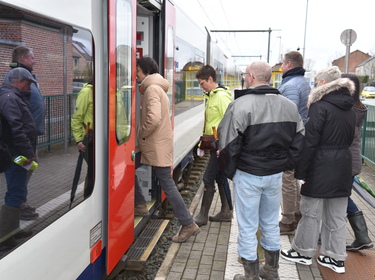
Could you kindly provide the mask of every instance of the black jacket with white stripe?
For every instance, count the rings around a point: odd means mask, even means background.
[[[296,105],[288,99],[282,96],[278,90],[267,85],[261,85],[240,91],[236,91],[234,95],[241,96],[230,104],[218,128],[219,138],[219,147],[220,151],[219,162],[220,169],[228,178],[232,179],[237,169],[258,176],[264,176],[278,173],[284,171],[293,169],[299,159],[303,147],[304,131],[304,127]]]

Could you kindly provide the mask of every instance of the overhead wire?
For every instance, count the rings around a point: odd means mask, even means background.
[[[223,11],[225,18],[229,26],[229,27],[231,31],[232,27],[228,19],[226,11],[223,6],[222,0],[220,0],[221,7]],[[235,42],[238,50],[239,53],[240,51],[240,50],[236,34],[234,33],[232,33],[234,38],[235,38]]]
[[[209,15],[206,11],[205,7],[202,4],[200,0],[197,0],[197,1],[208,20],[211,24],[213,28],[216,28],[215,24],[214,24]],[[231,50],[228,46],[227,42],[228,41],[223,39],[222,34],[219,33],[218,36],[219,36],[221,40],[229,51]],[[229,21],[226,13],[222,3],[221,0],[220,1],[221,7],[224,13],[224,15],[229,26],[231,29],[230,23]],[[236,37],[236,39],[237,47],[239,48],[238,42]]]

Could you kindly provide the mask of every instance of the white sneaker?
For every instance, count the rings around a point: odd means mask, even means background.
[[[345,270],[344,261],[338,261],[334,259],[327,256],[319,256],[317,260],[317,262],[321,265],[331,269],[332,270],[337,273],[345,273]]]
[[[287,260],[305,265],[311,265],[312,263],[312,259],[308,257],[306,257],[300,254],[293,249],[289,249],[291,250],[281,250],[281,257]]]

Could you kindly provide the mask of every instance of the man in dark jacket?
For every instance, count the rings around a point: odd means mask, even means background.
[[[37,82],[30,84],[29,102],[30,106],[32,115],[34,119],[36,125],[37,135],[44,135],[45,131],[45,108],[44,99],[39,89],[39,86]],[[12,62],[8,65],[13,69],[17,67],[21,67],[25,69],[30,72],[36,82],[37,80],[35,74],[32,74],[34,65],[36,64],[36,61],[33,49],[25,46],[18,46],[13,50],[12,57]],[[29,220],[36,219],[40,216],[36,211],[35,213],[36,208],[29,205],[26,200],[21,204],[21,209],[20,218],[23,220]],[[28,173],[27,182],[29,181],[33,173],[31,169]],[[7,82],[9,81],[9,74],[7,74],[4,81]],[[35,156],[37,160],[37,153]]]
[[[345,273],[344,262],[347,256],[346,251],[346,212],[348,200],[352,187],[352,161],[349,147],[353,141],[355,128],[355,116],[352,107],[354,103],[352,95],[355,89],[353,82],[346,78],[342,78],[339,68],[335,66],[318,72],[316,78],[318,85],[310,94],[308,102],[309,111],[303,152],[301,160],[296,169],[295,177],[306,182],[301,186],[301,203],[300,210],[302,215],[290,250],[282,250],[281,255],[285,259],[306,265],[311,265],[311,258],[316,254],[319,235],[321,231],[321,244],[320,251],[324,256],[318,256],[318,263],[338,273]]]
[[[5,195],[5,205],[2,206],[0,213],[0,246],[14,247],[18,244],[15,238],[23,238],[31,235],[31,231],[22,231],[19,229],[20,209],[21,204],[26,200],[27,192],[27,176],[28,170],[24,167],[35,161],[36,141],[36,126],[30,108],[28,98],[31,83],[36,83],[36,81],[26,69],[19,67],[11,70],[8,75],[10,82],[4,82],[0,89],[0,106],[4,122],[3,133],[4,131],[3,139],[9,147],[12,157],[24,156],[27,160],[21,165],[12,162],[9,168],[5,171],[5,175],[7,184],[7,191]]]
[[[282,172],[294,168],[302,149],[304,129],[302,120],[295,105],[289,100],[281,95],[278,90],[268,85],[272,74],[271,67],[265,61],[257,61],[248,66],[244,74],[246,90],[235,91],[235,95],[239,97],[229,105],[218,129],[220,150],[219,161],[220,170],[234,182],[235,207],[237,216],[239,230],[238,243],[238,252],[242,260],[245,271],[245,278],[237,274],[234,279],[258,279],[259,276],[266,279],[279,279],[278,275],[280,242],[280,234],[278,222],[281,197],[281,188]],[[262,235],[260,243],[265,252],[265,264],[259,272],[259,260],[257,254],[257,239],[256,234],[259,224]]]
[[[45,131],[45,106],[43,97],[39,89],[38,83],[36,82],[30,85],[30,94],[29,101],[31,109],[32,114],[36,124],[37,135],[44,135]],[[36,61],[33,50],[31,48],[24,46],[18,46],[13,50],[12,57],[12,62],[8,65],[13,69],[17,67],[22,67],[29,71],[33,78],[37,81],[35,74],[32,74],[34,65],[35,65]],[[8,73],[5,79],[5,81],[8,81]]]
[[[281,67],[283,74],[283,79],[279,90],[281,94],[296,104],[298,110],[303,122],[306,122],[308,113],[307,102],[310,91],[310,87],[304,76],[305,70],[303,67],[303,56],[297,51],[290,51],[285,54],[283,58]],[[294,170],[288,170],[283,173],[282,184],[282,217],[279,223],[280,229],[280,234],[293,234],[301,216],[299,209],[300,203],[300,184],[298,180],[294,178]]]

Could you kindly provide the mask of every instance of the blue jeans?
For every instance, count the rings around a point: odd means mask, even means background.
[[[352,214],[357,212],[360,211],[356,204],[354,202],[350,197],[348,197],[348,201],[347,214]]]
[[[282,182],[282,173],[265,176],[260,176],[252,175],[243,171],[237,170],[233,179],[234,185],[235,205],[239,231],[238,242],[238,255],[245,259],[252,261],[257,259],[257,240],[256,233],[258,229],[258,223],[260,226],[260,230],[262,234],[260,241],[261,246],[266,250],[271,251],[275,251],[280,250],[279,212],[281,200]]]
[[[19,165],[12,162],[9,168],[4,172],[5,174],[7,185],[7,191],[5,195],[5,203],[6,205],[19,208],[22,203],[26,201],[27,195],[27,177],[28,171],[24,168]]]
[[[354,202],[349,196],[348,198],[348,203],[347,210],[347,214],[352,214],[357,212],[360,211],[356,204]],[[353,178],[353,183],[354,181],[354,176]]]

